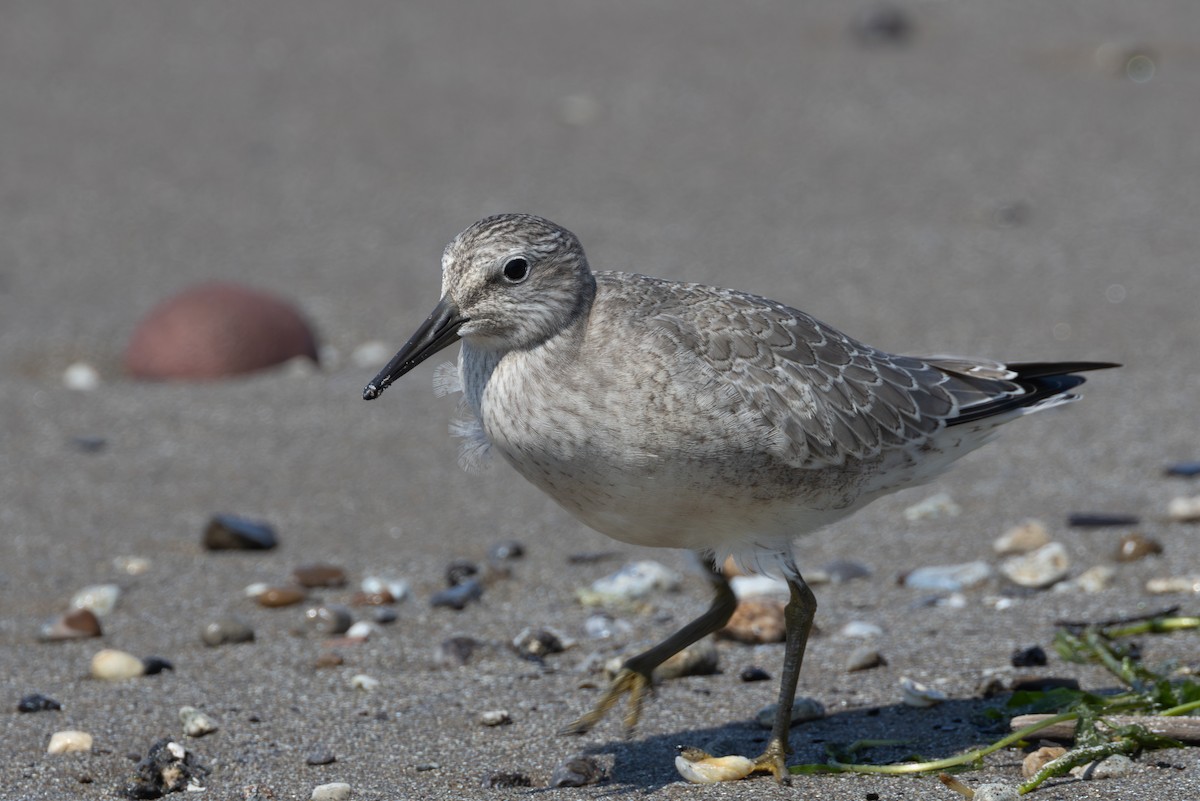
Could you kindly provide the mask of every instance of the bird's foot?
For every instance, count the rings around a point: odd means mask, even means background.
[[[631,732],[639,720],[646,696],[652,685],[650,675],[628,667],[622,667],[610,684],[604,695],[592,710],[561,729],[559,734],[584,734],[596,725],[620,699],[625,693],[629,694],[628,709],[623,720],[627,732]]]
[[[778,783],[782,785],[789,776],[786,766],[786,760],[788,749],[786,743],[776,738],[772,738],[764,752],[754,762],[754,772],[770,772]]]

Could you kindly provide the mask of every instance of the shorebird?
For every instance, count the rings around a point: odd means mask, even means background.
[[[655,647],[627,659],[596,707],[562,731],[585,733],[628,694],[627,728],[636,725],[656,665],[727,623],[738,602],[719,568],[729,556],[745,568],[782,575],[791,593],[785,612],[787,634],[777,713],[766,749],[748,768],[785,778],[791,708],[817,601],[794,561],[792,540],[848,515],[877,497],[930,480],[991,438],[1005,422],[1078,399],[1071,390],[1086,380],[1075,373],[1117,366],[1101,362],[1003,363],[980,358],[897,356],[864,344],[796,309],[753,294],[620,272],[592,272],[576,235],[544,218],[507,213],[480,220],[455,237],[442,254],[442,299],[403,347],[362,392],[367,401],[439,350],[462,340],[455,383],[468,409],[462,458],[472,463],[490,449],[586,525],[619,540],[640,545],[690,549],[700,554],[716,593],[709,610]]]

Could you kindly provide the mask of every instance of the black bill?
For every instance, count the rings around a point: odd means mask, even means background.
[[[363,390],[363,400],[376,399],[391,383],[437,352],[459,340],[458,329],[470,319],[463,316],[448,298],[443,298],[425,321],[391,360]]]

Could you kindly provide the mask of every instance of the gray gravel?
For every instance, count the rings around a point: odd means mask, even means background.
[[[1105,0],[1016,5],[969,1],[908,4],[914,32],[908,44],[866,43],[850,34],[851,17],[871,3],[521,3],[190,3],[6,3],[0,31],[0,645],[0,799],[111,798],[159,737],[182,737],[178,709],[194,705],[221,721],[221,730],[185,744],[209,766],[210,797],[307,799],[318,784],[349,782],[355,799],[510,797],[547,790],[481,790],[489,775],[519,772],[544,789],[558,763],[582,751],[598,757],[606,781],[557,796],[665,798],[954,799],[935,779],[806,777],[783,789],[763,780],[705,789],[677,783],[675,745],[762,747],[752,714],[772,699],[774,682],[742,683],[739,669],[757,663],[776,675],[781,648],[719,643],[724,672],[662,685],[633,740],[623,740],[615,718],[582,740],[553,735],[597,698],[580,668],[594,649],[573,592],[635,557],[687,569],[682,556],[623,547],[583,528],[499,464],[480,476],[460,473],[446,428],[454,403],[434,398],[425,366],[371,405],[358,396],[375,369],[353,366],[348,355],[370,339],[398,346],[437,299],[440,249],[461,227],[498,210],[542,213],[578,233],[595,266],[733,286],[786,301],[886,350],[1034,359],[1115,359],[1127,367],[1090,377],[1082,404],[1017,423],[940,483],[886,500],[801,545],[801,566],[855,558],[873,568],[873,578],[816,588],[821,606],[799,692],[824,702],[830,716],[794,730],[795,761],[820,761],[827,743],[896,736],[912,741],[879,757],[943,756],[987,741],[974,688],[1018,647],[1050,643],[1054,621],[1135,614],[1193,597],[1145,595],[1146,579],[1200,569],[1196,527],[1162,522],[1172,496],[1200,493],[1195,480],[1162,476],[1163,463],[1199,458],[1200,186],[1200,8],[1191,0],[1131,4]],[[316,325],[329,356],[322,372],[281,371],[205,385],[141,385],[120,377],[119,356],[138,318],[166,295],[211,278],[239,279],[293,298]],[[994,538],[1029,516],[1044,520],[1078,571],[1109,561],[1123,529],[1067,529],[1070,511],[1136,512],[1165,554],[1124,565],[1103,593],[1027,594],[1000,612],[984,600],[997,586],[967,592],[965,608],[927,607],[895,578],[916,566],[991,560]],[[278,583],[309,561],[339,564],[354,581],[380,573],[409,579],[415,595],[365,644],[341,647],[343,666],[314,670],[321,640],[303,633],[303,607],[262,609],[241,593],[250,582]],[[1198,749],[1150,754],[1129,776],[1042,790],[1045,798],[1156,799],[1200,796]],[[528,553],[462,612],[428,606],[451,559],[485,560],[490,547],[516,538]],[[39,644],[36,630],[84,586],[107,581],[125,590],[100,639]],[[219,511],[270,521],[282,543],[272,552],[208,553],[199,547],[205,522]],[[695,576],[648,615],[629,615],[635,642],[650,642],[704,607],[705,583]],[[170,660],[175,670],[114,684],[87,679],[90,657],[103,646]],[[879,624],[887,667],[846,674],[853,643],[834,634],[851,619]],[[552,627],[580,643],[540,665],[519,659],[506,644],[526,626]],[[209,648],[199,639],[202,624],[227,615],[246,620],[255,642]],[[952,700],[926,711],[899,705],[900,676],[932,683]],[[962,506],[959,517],[906,521],[902,510],[940,489]],[[1196,662],[1194,635],[1145,640],[1149,661]],[[465,667],[437,666],[437,644],[456,634],[483,642]],[[93,734],[93,753],[46,756],[50,734],[68,728]],[[62,372],[77,360],[98,368],[103,383],[91,393],[63,389]],[[1022,754],[1007,751],[966,782],[1016,779]],[[1111,687],[1104,673],[1051,658],[1046,673]],[[17,700],[37,691],[62,702],[63,710],[17,715]],[[1141,84],[1120,70],[1138,52],[1156,65]],[[568,554],[618,550],[618,561],[567,563]],[[151,560],[136,577],[113,566],[124,555]],[[512,725],[480,726],[486,709],[508,709]],[[320,590],[311,597],[345,604],[351,590]],[[356,673],[381,682],[372,693],[351,688]],[[321,748],[337,761],[305,764]]]

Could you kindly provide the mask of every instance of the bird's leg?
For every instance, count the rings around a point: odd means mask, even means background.
[[[604,695],[592,710],[560,730],[560,734],[581,734],[590,730],[627,692],[630,696],[624,722],[627,731],[632,731],[638,721],[647,692],[651,686],[653,670],[671,657],[699,640],[723,627],[731,617],[737,605],[737,600],[728,582],[711,560],[706,560],[709,577],[715,591],[713,601],[706,612],[657,645],[626,660]]]
[[[789,751],[789,732],[792,722],[792,708],[801,667],[817,604],[815,597],[795,566],[790,560],[783,573],[790,590],[790,599],[785,609],[786,640],[784,661],[778,700],[778,706],[770,738],[764,753],[755,760],[754,771],[759,772],[767,771],[773,774],[777,782],[782,782],[787,775],[786,760]]]

